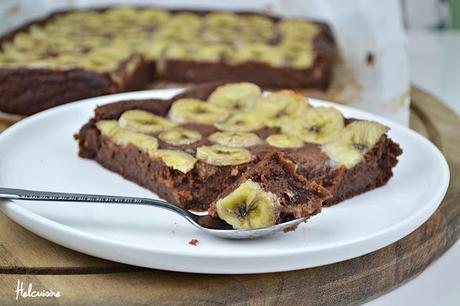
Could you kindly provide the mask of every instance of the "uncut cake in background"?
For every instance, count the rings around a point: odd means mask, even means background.
[[[151,8],[114,7],[98,10],[57,12],[44,19],[29,23],[3,36],[0,41],[0,111],[12,114],[29,115],[54,106],[84,98],[113,93],[148,88],[154,83],[198,83],[217,80],[238,81],[249,81],[268,88],[298,88],[325,91],[331,86],[337,50],[330,30],[327,24],[307,20],[278,18],[255,13],[244,13],[174,10]]]

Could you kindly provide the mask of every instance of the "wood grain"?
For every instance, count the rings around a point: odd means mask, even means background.
[[[33,299],[34,305],[60,303],[103,305],[149,304],[164,305],[199,303],[207,305],[226,304],[275,305],[291,305],[300,303],[308,305],[348,305],[361,303],[372,299],[398,286],[420,273],[454,243],[460,236],[460,135],[460,118],[435,98],[416,88],[412,89],[411,127],[427,137],[441,149],[448,160],[451,172],[451,184],[442,205],[424,225],[403,239],[375,252],[360,257],[335,264],[292,272],[255,275],[207,275],[179,273],[136,268],[90,257],[50,243],[19,227],[4,216],[0,215],[0,274],[0,304],[11,304],[14,300],[17,280],[31,281],[36,289],[60,290],[64,296],[58,299]],[[32,300],[19,300],[20,304]]]

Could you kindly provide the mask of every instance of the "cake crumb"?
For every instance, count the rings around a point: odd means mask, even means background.
[[[369,66],[372,66],[373,65],[375,61],[375,57],[373,53],[372,52],[368,52],[366,56],[366,61]]]
[[[199,240],[195,239],[193,239],[188,242],[190,245],[197,246],[199,242]]]

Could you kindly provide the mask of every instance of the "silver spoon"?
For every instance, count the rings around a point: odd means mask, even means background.
[[[236,239],[247,239],[261,237],[269,235],[273,233],[282,231],[288,228],[299,224],[307,220],[305,218],[292,220],[287,222],[263,228],[244,230],[236,230],[222,220],[214,219],[206,215],[198,215],[186,210],[180,208],[161,200],[131,197],[68,193],[47,192],[8,188],[0,188],[0,199],[7,200],[47,201],[66,202],[83,202],[96,203],[119,204],[146,205],[167,209],[176,213],[183,217],[193,225],[199,229],[211,235],[223,238]]]

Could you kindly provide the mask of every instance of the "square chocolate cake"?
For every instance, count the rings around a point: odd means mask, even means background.
[[[306,88],[327,89],[331,81],[336,48],[330,28],[324,23],[298,19],[287,19],[255,13],[241,12],[174,10],[150,8],[115,7],[97,10],[59,12],[16,29],[0,38],[0,111],[20,115],[29,115],[57,105],[84,98],[125,91],[141,89],[156,80],[191,83],[198,83],[218,80],[254,82],[262,86],[284,88]]]
[[[299,218],[307,218],[320,212],[321,206],[334,204],[351,197],[386,184],[393,174],[392,169],[397,163],[397,158],[402,152],[399,146],[386,135],[388,127],[376,122],[346,118],[335,108],[309,105],[307,98],[291,90],[285,90],[263,94],[261,88],[254,83],[218,83],[199,85],[168,100],[141,100],[121,101],[97,107],[93,118],[81,128],[77,136],[80,156],[96,160],[101,165],[154,192],[167,201],[182,208],[199,211],[207,210],[212,217],[222,219],[236,228],[250,228],[266,226]]]

